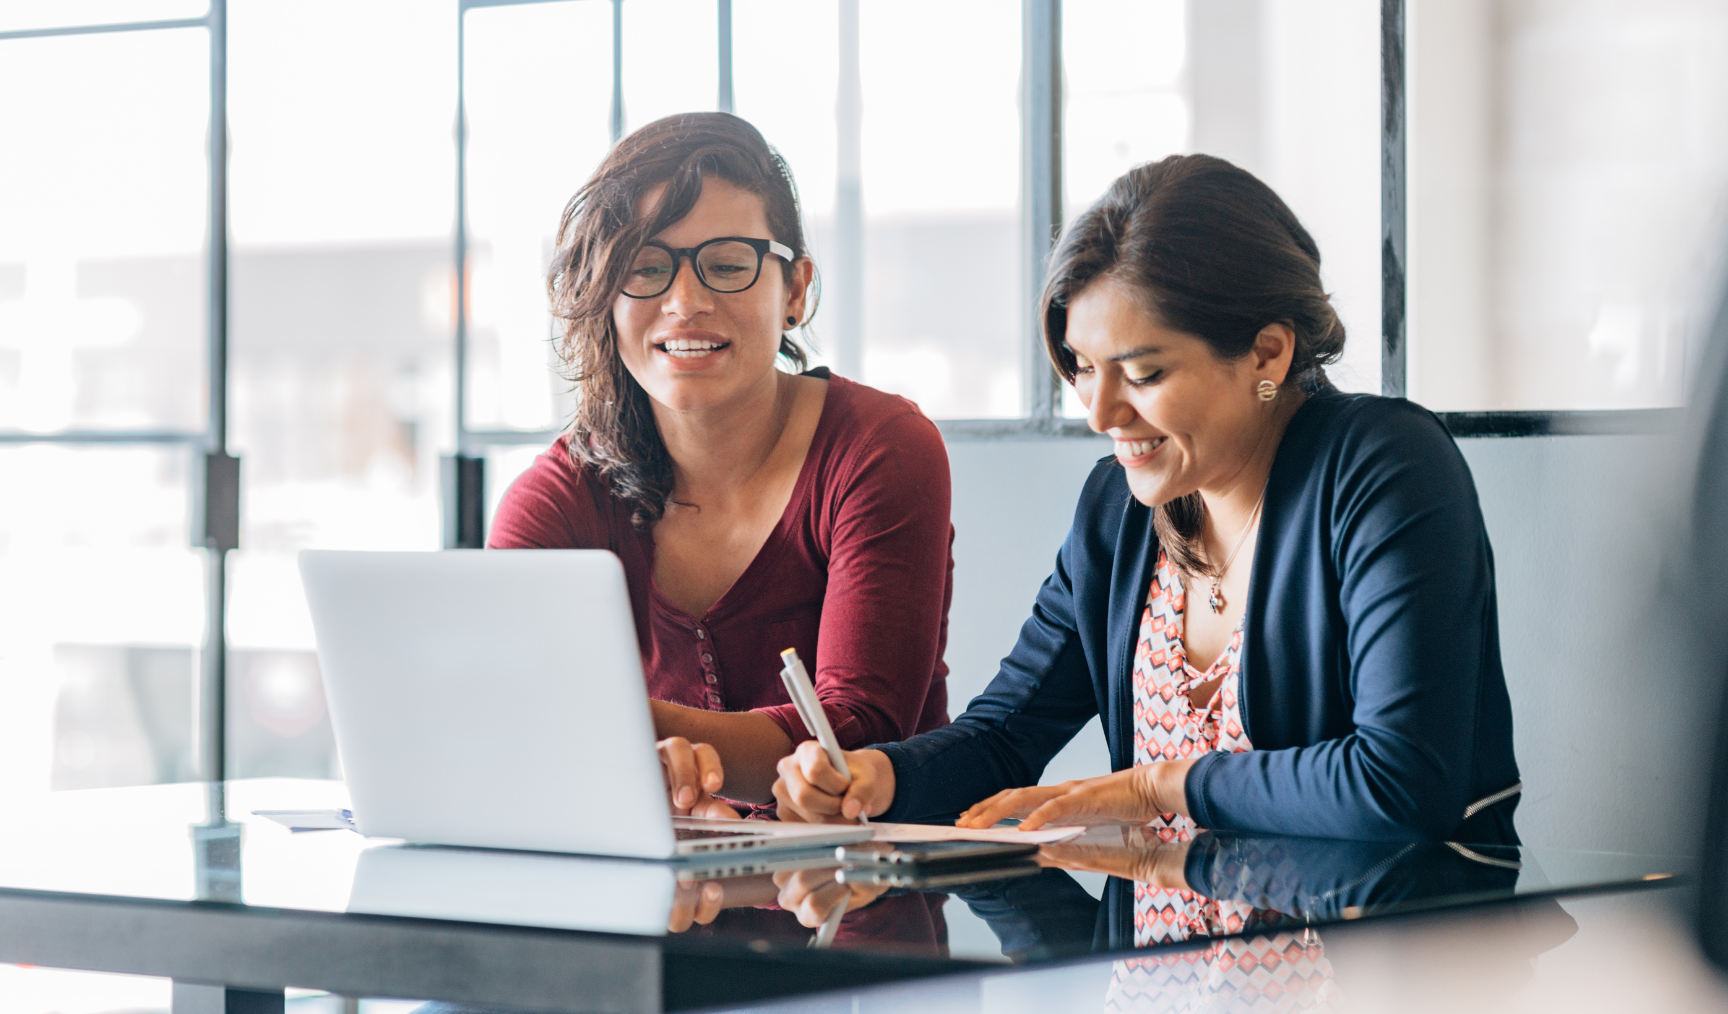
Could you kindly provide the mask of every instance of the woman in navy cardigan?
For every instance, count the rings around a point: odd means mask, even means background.
[[[836,772],[813,740],[781,761],[775,791],[782,819],[948,821],[981,828],[1018,813],[1024,829],[1084,819],[1353,839],[1516,843],[1512,817],[1520,787],[1498,640],[1492,555],[1468,467],[1438,418],[1406,400],[1337,393],[1323,371],[1342,351],[1344,332],[1320,284],[1318,247],[1282,201],[1253,175],[1210,156],[1177,156],[1130,171],[1064,235],[1042,299],[1047,351],[1087,406],[1089,426],[1115,440],[1086,483],[1068,536],[1011,653],[990,685],[950,727],[846,756],[851,781]],[[1043,768],[1092,716],[1101,714],[1115,774],[1039,788]]]

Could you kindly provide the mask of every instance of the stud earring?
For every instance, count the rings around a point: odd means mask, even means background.
[[[1268,379],[1259,382],[1256,387],[1257,397],[1264,402],[1269,402],[1276,398],[1278,391],[1278,386]]]
[[[794,316],[787,316],[786,321],[787,327],[796,326],[797,321]]]

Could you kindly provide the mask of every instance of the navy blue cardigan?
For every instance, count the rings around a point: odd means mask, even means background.
[[[1512,845],[1518,771],[1513,752],[1511,712],[1499,652],[1492,554],[1468,466],[1437,417],[1409,401],[1326,391],[1311,396],[1292,418],[1271,468],[1249,588],[1240,671],[1242,716],[1254,751],[1205,754],[1185,781],[1189,811],[1199,826],[1213,829],[1366,840],[1439,840]],[[1133,766],[1131,658],[1158,551],[1151,511],[1131,496],[1121,466],[1106,457],[1085,483],[1069,534],[1012,651],[991,683],[951,725],[882,748],[893,761],[898,792],[884,820],[940,822],[1003,788],[1035,785],[1049,760],[1100,711],[1114,771]]]

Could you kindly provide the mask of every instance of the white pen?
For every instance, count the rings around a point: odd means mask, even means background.
[[[823,748],[836,771],[849,780],[852,776],[836,737],[816,695],[813,684],[795,649],[789,648],[781,652],[784,667],[781,672],[782,680],[801,719]],[[861,810],[858,817],[859,824],[869,825],[868,815]]]
[[[828,914],[819,928],[817,933],[808,943],[808,947],[823,949],[830,947],[835,939],[842,920],[847,911],[850,889],[848,888],[848,896],[843,897],[839,902]]]

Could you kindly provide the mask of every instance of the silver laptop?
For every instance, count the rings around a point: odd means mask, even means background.
[[[300,567],[312,615],[328,706],[357,828],[363,834],[433,844],[662,859],[742,849],[811,848],[865,840],[869,827],[670,817],[622,565],[609,551],[460,550],[437,553],[301,552]]]
[[[779,872],[812,869],[832,870],[838,866],[832,851],[733,852],[679,863],[654,863],[623,859],[423,846],[395,845],[361,850],[355,867],[347,912],[656,936],[665,935],[677,892],[711,880],[722,881]]]

